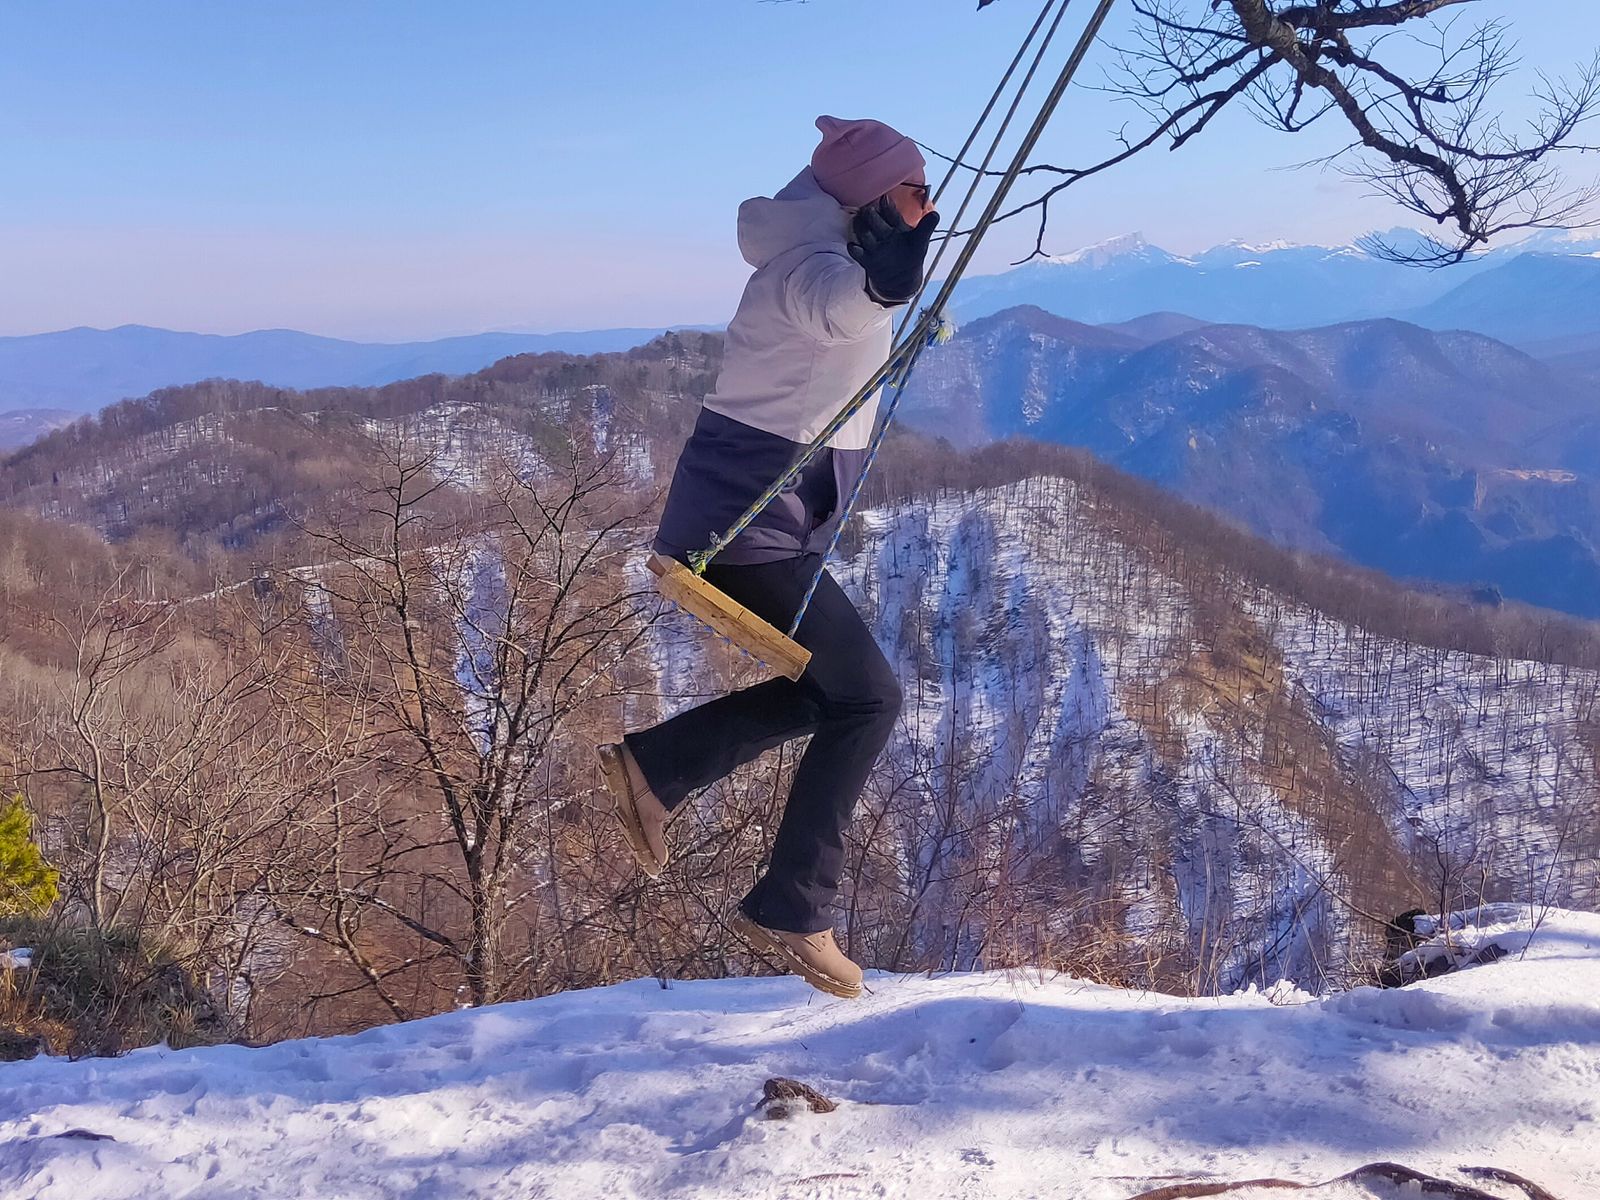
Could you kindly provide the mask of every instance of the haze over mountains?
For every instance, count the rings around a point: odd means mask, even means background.
[[[1600,437],[1593,433],[1594,393],[1585,380],[1476,333],[1438,333],[1390,319],[1291,332],[1156,317],[1115,327],[1089,326],[1023,307],[973,322],[941,354],[925,356],[902,410],[906,423],[965,447],[1017,436],[1078,446],[1287,545],[1334,553],[1398,576],[1489,587],[1511,597],[1587,616],[1600,616],[1600,490]]]
[[[55,429],[63,427],[78,418],[80,414],[66,410],[45,408],[31,409],[24,408],[8,411],[0,411],[0,453],[21,447]]]
[[[1529,253],[1470,278],[1413,314],[1413,319],[1431,328],[1468,328],[1488,332],[1513,343],[1534,348],[1546,340],[1594,333],[1600,326],[1600,253],[1564,254]]]
[[[1118,323],[1166,311],[1199,320],[1290,329],[1385,317],[1399,317],[1432,329],[1471,329],[1572,364],[1600,368],[1600,242],[1545,234],[1448,269],[1428,270],[1385,262],[1354,246],[1327,247],[1233,242],[1190,256],[1173,254],[1134,234],[992,275],[967,278],[956,295],[955,316],[967,321],[1023,304],[1087,323]],[[622,329],[546,334],[503,332],[397,344],[358,343],[287,330],[264,330],[233,336],[206,335],[129,325],[107,330],[80,328],[39,335],[0,337],[0,413],[43,408],[80,413],[163,387],[209,378],[254,380],[285,387],[370,386],[431,373],[465,374],[512,354],[554,351],[583,354],[621,350],[645,343],[662,329]],[[36,421],[28,438],[49,427]],[[26,439],[14,429],[10,444]]]
[[[494,332],[420,342],[362,343],[279,329],[228,336],[181,332],[127,324],[108,331],[83,327],[40,335],[0,337],[0,411],[43,406],[85,414],[120,399],[144,395],[156,389],[211,378],[251,380],[284,387],[373,386],[432,373],[463,375],[510,355],[556,351],[579,354],[625,350],[655,338],[664,329],[626,328],[579,332],[543,333]]]
[[[1397,266],[1352,247],[1228,244],[1191,257],[1171,254],[1135,235],[964,283],[957,302],[970,324],[950,347],[924,360],[904,420],[964,447],[1015,435],[1080,446],[1288,545],[1330,552],[1407,577],[1470,586],[1583,615],[1600,616],[1600,410],[1600,242],[1546,235],[1437,272]],[[287,387],[368,386],[430,374],[461,375],[518,352],[616,350],[645,342],[651,331],[623,329],[577,334],[492,334],[395,345],[353,343],[280,330],[221,337],[131,327],[0,339],[0,415],[11,401],[29,410],[0,416],[0,450],[14,448],[109,399],[199,378],[238,378]],[[1450,331],[1500,329],[1532,354],[1483,334]]]
[[[1020,305],[1032,305],[1061,316],[1094,324],[1124,321],[1154,312],[1179,312],[1210,321],[1289,329],[1384,317],[1402,318],[1433,329],[1469,329],[1518,344],[1576,335],[1600,335],[1600,239],[1573,239],[1549,233],[1442,270],[1407,267],[1377,258],[1354,246],[1229,243],[1192,256],[1175,255],[1133,234],[1068,254],[1034,261],[1000,274],[966,279],[956,292],[956,316],[970,320]],[[1397,242],[1401,230],[1385,236]]]

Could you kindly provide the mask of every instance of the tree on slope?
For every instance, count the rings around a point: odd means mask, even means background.
[[[58,874],[44,860],[32,837],[32,821],[20,795],[0,808],[0,916],[42,913],[58,899]]]
[[[625,586],[629,531],[636,520],[612,457],[573,452],[557,465],[495,461],[483,491],[469,495],[448,486],[437,451],[408,437],[378,446],[376,476],[355,490],[355,511],[315,534],[335,559],[319,570],[304,612],[305,669],[281,679],[285,704],[304,722],[307,738],[336,740],[349,768],[321,811],[299,829],[303,853],[287,857],[274,887],[274,903],[290,927],[341,952],[396,1019],[431,1010],[445,984],[462,1003],[479,1005],[542,990],[530,982],[549,971],[566,884],[559,864],[564,842],[583,836],[575,763],[586,761],[586,722],[620,694],[626,658],[644,632],[642,598]]]

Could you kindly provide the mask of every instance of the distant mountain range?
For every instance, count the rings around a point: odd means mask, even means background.
[[[1592,333],[1583,333],[1527,341],[1520,347],[1536,357],[1553,365],[1588,371],[1600,369],[1600,337]]]
[[[1394,316],[1432,329],[1469,329],[1520,345],[1575,335],[1593,335],[1600,346],[1600,240],[1573,240],[1549,233],[1442,270],[1403,266],[1375,257],[1354,246],[1228,243],[1192,257],[1172,254],[1133,234],[1072,253],[1035,261],[999,274],[966,279],[956,291],[955,316],[970,320],[1024,304],[1079,321],[1100,324],[1130,320],[1152,312],[1176,311],[1209,321],[1291,329]],[[1398,241],[1401,230],[1384,236]]]
[[[219,377],[259,381],[282,387],[372,386],[432,373],[466,374],[510,355],[558,351],[580,355],[625,350],[649,341],[665,329],[626,328],[570,333],[488,333],[429,341],[388,344],[354,342],[286,330],[265,330],[230,336],[180,332],[128,324],[108,331],[83,327],[39,335],[0,337],[0,411],[47,407],[85,414],[123,398],[145,395],[157,388]]]
[[[1230,324],[1201,324],[1166,313],[1113,327],[1088,325],[1021,307],[972,322],[941,353],[924,356],[902,412],[910,425],[964,447],[1017,435],[1078,446],[1289,545],[1333,553],[1399,576],[1495,588],[1508,597],[1600,618],[1600,432],[1591,384],[1577,372],[1559,369],[1478,333],[1432,331],[1390,319],[1287,332]]]
[[[1441,271],[1399,266],[1352,247],[1233,242],[1190,256],[1170,253],[1134,234],[995,274],[968,278],[956,292],[955,316],[967,321],[1026,304],[1081,322],[1113,325],[1164,313],[1188,314],[1185,319],[1291,329],[1394,316],[1433,329],[1472,329],[1578,367],[1600,370],[1600,239],[1578,240],[1551,232]],[[287,330],[264,330],[233,336],[207,335],[130,325],[108,330],[84,328],[0,339],[0,412],[41,408],[83,413],[157,388],[218,377],[260,381],[283,387],[371,386],[431,373],[462,375],[514,354],[556,351],[579,354],[619,351],[645,343],[664,329],[632,328],[545,334],[502,332],[397,344],[353,342]],[[1389,231],[1386,241],[1402,242],[1406,231]]]
[[[1529,252],[1475,275],[1412,314],[1413,320],[1432,329],[1465,328],[1486,332],[1512,343],[1532,347],[1547,339],[1593,334],[1600,329],[1600,253],[1562,255]],[[1600,346],[1599,338],[1590,346]]]

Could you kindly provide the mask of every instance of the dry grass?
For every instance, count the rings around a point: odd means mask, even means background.
[[[105,931],[48,920],[14,918],[0,923],[0,939],[34,950],[30,967],[0,974],[0,1058],[24,1058],[38,1052],[76,1057],[116,1055],[138,1047],[162,1043],[175,1047],[215,1044],[231,1040],[237,1034],[223,1009],[196,983],[177,948],[149,944],[130,931]]]

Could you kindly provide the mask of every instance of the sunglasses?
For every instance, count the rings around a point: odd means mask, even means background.
[[[931,196],[931,190],[929,185],[925,183],[918,183],[904,182],[900,186],[912,188],[917,193],[916,197],[919,203],[924,205],[928,204]]]

